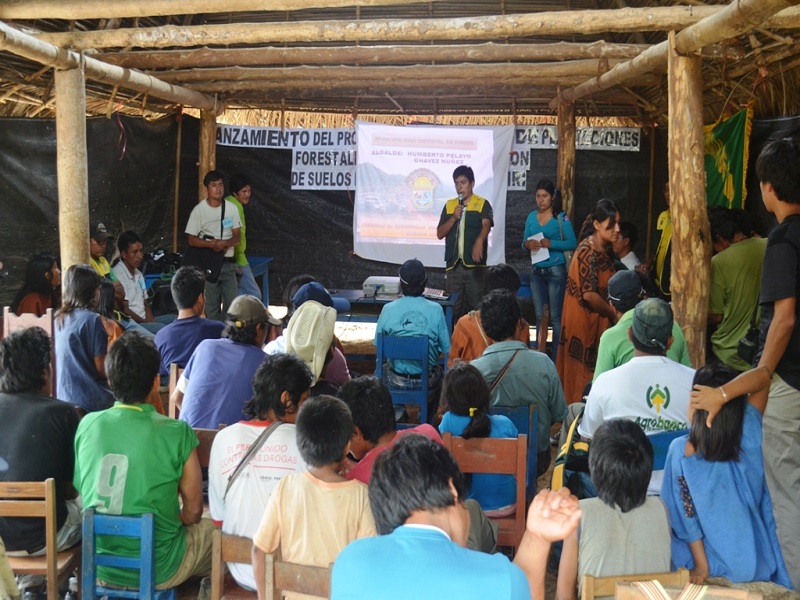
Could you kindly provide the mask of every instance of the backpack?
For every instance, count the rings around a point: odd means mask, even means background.
[[[551,489],[556,491],[566,486],[578,499],[597,497],[597,490],[589,475],[588,459],[590,448],[590,442],[581,440],[577,432],[578,425],[582,419],[585,407],[573,421],[569,429],[565,444],[560,448],[555,461],[551,481]]]

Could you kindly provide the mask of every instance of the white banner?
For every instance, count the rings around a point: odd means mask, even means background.
[[[598,127],[576,127],[576,150],[636,151],[640,151],[641,133],[640,128]],[[537,126],[516,127],[512,150],[520,150],[524,148],[549,149],[558,149],[558,134],[557,127],[553,125],[535,125]]]

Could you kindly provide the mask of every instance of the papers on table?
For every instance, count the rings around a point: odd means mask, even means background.
[[[534,264],[548,260],[550,256],[549,249],[541,246],[538,250],[530,250],[531,258],[531,263]],[[534,240],[541,241],[544,237],[543,233],[538,233],[534,235],[527,238],[527,240]]]

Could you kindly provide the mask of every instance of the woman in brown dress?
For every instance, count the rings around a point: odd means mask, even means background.
[[[584,222],[578,238],[579,242],[569,269],[562,315],[562,323],[557,365],[557,369],[562,382],[566,402],[570,404],[581,400],[583,389],[593,376],[601,333],[616,321],[616,314],[608,301],[607,290],[608,281],[615,271],[610,244],[618,238],[620,215],[617,206],[612,200],[601,199]]]

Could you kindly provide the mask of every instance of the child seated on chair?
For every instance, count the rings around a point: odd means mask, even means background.
[[[578,530],[565,539],[560,562],[556,595],[556,600],[569,600],[577,597],[578,585],[583,575],[604,576],[664,572],[670,570],[670,532],[666,509],[660,498],[646,495],[653,464],[653,447],[641,427],[628,419],[611,419],[600,426],[594,434],[589,454],[589,470],[600,497],[581,500],[580,507],[583,512]]]
[[[265,599],[265,554],[275,552],[280,548],[282,560],[307,565],[328,567],[347,544],[356,539],[377,534],[369,502],[367,486],[359,481],[350,481],[339,475],[340,466],[348,451],[353,430],[353,423],[350,411],[344,402],[331,396],[322,395],[307,400],[299,411],[296,423],[296,436],[300,454],[309,467],[307,472],[288,475],[282,479],[271,496],[254,539],[252,559],[259,600]],[[297,598],[297,595],[286,594],[286,598]]]
[[[662,497],[669,511],[673,536],[672,547],[672,561],[675,566],[690,568],[692,583],[703,583],[708,576],[722,576],[734,582],[769,581],[792,588],[777,537],[771,497],[765,481],[762,451],[762,416],[767,400],[767,389],[755,393],[730,398],[722,407],[714,420],[712,429],[707,426],[708,411],[696,409],[691,417],[690,434],[675,439],[669,447],[662,486]],[[731,368],[720,364],[711,364],[698,369],[694,378],[695,390],[717,393],[715,389],[729,383],[738,373]]]
[[[490,414],[490,393],[488,385],[480,371],[475,367],[465,363],[460,363],[451,368],[446,375],[443,382],[442,397],[443,406],[446,411],[439,426],[439,431],[443,433],[448,432],[466,439],[483,437],[494,438],[516,438],[518,434],[517,428],[507,416]],[[503,517],[514,513],[516,496],[515,478],[511,475],[472,474],[467,497],[475,499],[488,517]]]

